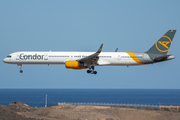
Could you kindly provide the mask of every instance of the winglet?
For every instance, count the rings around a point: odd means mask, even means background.
[[[119,51],[118,50],[118,48],[116,48],[115,52]]]
[[[100,53],[102,49],[103,45],[102,43],[101,45],[97,52],[95,53]]]

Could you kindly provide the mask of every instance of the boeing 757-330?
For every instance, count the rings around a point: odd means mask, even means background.
[[[131,66],[144,65],[156,63],[169,60],[176,58],[167,53],[169,49],[176,31],[177,30],[169,30],[151,47],[148,51],[140,53],[128,52],[117,52],[117,48],[115,52],[100,52],[102,51],[103,43],[100,47],[97,52],[51,52],[53,51],[45,52],[25,51],[10,53],[3,61],[4,63],[13,64],[17,64],[20,68],[20,73],[22,73],[22,65],[25,64],[49,64],[47,65],[54,64],[65,64],[66,68],[71,69],[75,69],[77,70],[84,69],[88,68],[87,73],[96,74],[98,72],[94,70],[96,65],[97,66]]]

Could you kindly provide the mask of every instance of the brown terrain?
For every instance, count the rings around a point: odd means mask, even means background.
[[[104,106],[98,106],[78,105],[66,105],[64,104],[57,106],[48,107],[34,108],[31,107],[26,104],[20,102],[14,104],[14,103],[7,105],[0,105],[0,120],[51,120],[180,120],[180,112],[165,111],[145,109],[131,108],[116,107]]]

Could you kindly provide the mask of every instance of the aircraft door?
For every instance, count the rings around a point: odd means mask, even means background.
[[[146,53],[144,56],[144,60],[147,61],[148,59],[148,55]]]
[[[16,60],[19,60],[19,54],[20,56],[19,52],[17,55],[16,53]]]
[[[48,53],[45,53],[44,58],[44,60],[48,60]]]
[[[121,55],[118,55],[118,60],[121,60]]]

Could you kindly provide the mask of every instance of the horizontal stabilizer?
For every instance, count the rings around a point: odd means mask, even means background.
[[[166,58],[167,58],[172,55],[162,55],[164,56],[159,56],[153,59],[156,60],[160,60]]]
[[[155,58],[154,59],[155,62],[159,62],[173,59],[175,58],[175,56],[167,55],[162,55],[164,56],[159,56]]]

